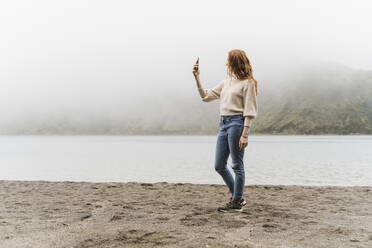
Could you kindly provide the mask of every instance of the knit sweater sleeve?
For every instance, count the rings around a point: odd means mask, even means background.
[[[219,99],[222,90],[225,82],[225,80],[221,80],[214,88],[209,89],[205,89],[201,86],[198,90],[203,102],[209,102],[216,99]]]
[[[252,120],[256,118],[258,110],[256,94],[255,89],[255,84],[252,82],[248,82],[248,83],[245,88],[244,86],[243,95],[243,99],[244,107],[243,116],[245,117],[244,122],[244,126],[246,126],[250,127],[251,125]]]

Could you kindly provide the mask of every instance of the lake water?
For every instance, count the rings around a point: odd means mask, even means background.
[[[153,182],[165,181],[170,182],[211,183],[223,184],[222,178],[215,172],[214,167],[215,148],[217,136],[0,136],[0,179],[11,180],[37,180],[62,181],[126,182],[130,181]],[[246,184],[319,185],[372,186],[372,136],[301,136],[251,135],[249,139],[249,144],[245,151]],[[231,158],[228,163],[231,170]]]

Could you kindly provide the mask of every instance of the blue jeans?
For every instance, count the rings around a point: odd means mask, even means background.
[[[220,127],[219,134],[217,140],[215,158],[215,170],[221,175],[223,179],[234,199],[239,200],[242,198],[243,194],[245,179],[244,162],[243,164],[244,150],[246,149],[239,150],[239,141],[243,131],[244,127],[244,118],[242,114],[226,116],[220,116]],[[232,168],[235,174],[235,180],[232,176],[227,166],[227,161],[230,154],[231,156],[232,164]]]

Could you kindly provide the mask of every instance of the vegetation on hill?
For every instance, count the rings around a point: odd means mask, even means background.
[[[264,80],[259,81],[259,94],[258,98],[259,112],[257,119],[253,123],[251,134],[372,134],[372,71],[360,71],[337,65],[329,65],[327,66],[319,66],[298,70],[286,79],[282,78],[268,82]],[[219,100],[207,103],[202,102],[196,90],[186,95],[178,95],[171,91],[152,98],[139,98],[140,102],[127,107],[120,118],[114,118],[105,112],[100,115],[68,114],[55,114],[53,118],[47,117],[41,120],[30,120],[16,123],[5,129],[0,130],[2,134],[36,134],[79,135],[216,135],[219,130]]]

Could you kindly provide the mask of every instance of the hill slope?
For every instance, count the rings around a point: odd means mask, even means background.
[[[259,94],[258,98],[259,110],[258,118],[254,120],[251,133],[280,134],[350,134],[355,133],[372,134],[372,71],[359,71],[337,65],[321,65],[298,68],[286,78],[280,75],[273,79],[259,79]],[[207,103],[202,102],[195,87],[190,87],[190,91],[181,96],[176,88],[154,94],[150,97],[137,96],[138,102],[117,107],[117,109],[104,110],[100,112],[84,111],[77,113],[55,113],[51,116],[35,116],[40,119],[21,120],[13,123],[5,128],[0,129],[1,134],[70,134],[127,135],[170,135],[174,134],[215,135],[219,130],[219,100]]]
[[[262,91],[261,107],[260,111],[261,115],[256,121],[254,125],[254,131],[262,133],[319,134],[344,134],[355,133],[372,134],[372,72],[352,71],[344,68],[334,68],[329,70],[320,69],[316,69],[311,72],[302,72],[300,77],[294,78],[289,84],[284,84],[281,90],[274,92],[268,89],[266,94]]]

